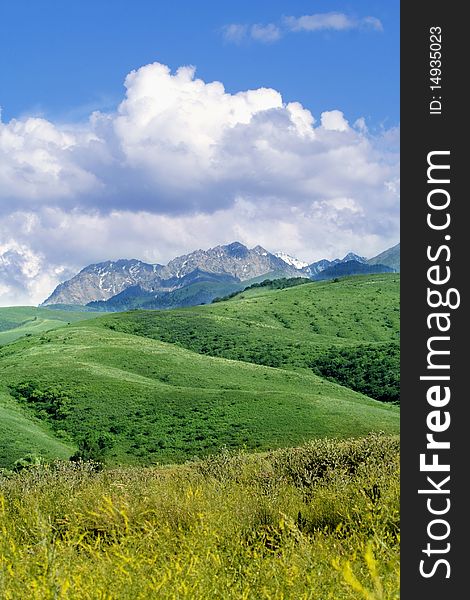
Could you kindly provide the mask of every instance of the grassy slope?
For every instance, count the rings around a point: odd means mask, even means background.
[[[131,463],[181,460],[215,451],[223,445],[264,449],[297,444],[316,436],[347,436],[364,434],[373,430],[398,432],[398,410],[308,373],[299,373],[201,355],[170,344],[100,328],[91,323],[54,330],[39,337],[25,338],[0,349],[0,367],[4,387],[33,380],[42,390],[54,385],[66,391],[73,400],[72,412],[66,419],[55,422],[55,427],[75,439],[89,432],[112,434],[113,445],[108,454],[110,462]]]
[[[4,307],[0,308],[0,346],[11,342],[26,335],[32,335],[40,333],[63,326],[67,324],[96,317],[99,315],[87,312],[51,310],[45,308],[31,307]]]
[[[361,440],[316,440],[302,447],[262,454],[222,454],[198,463],[161,468],[124,468],[94,472],[89,465],[62,464],[31,469],[5,479],[0,476],[1,559],[0,598],[63,599],[105,598],[125,600],[170,599],[192,600],[223,599],[356,600],[360,598],[399,600],[399,439],[373,435]]]
[[[4,392],[0,392],[0,466],[9,466],[16,460],[30,453],[44,456],[49,459],[58,458],[67,459],[75,449],[71,445],[58,440],[48,426],[34,418],[25,411]]]
[[[95,597],[99,591],[117,598],[297,598],[399,598],[399,438],[375,435],[353,440],[315,440],[302,447],[253,455],[221,453],[206,460],[180,466],[149,468],[122,468],[95,473],[89,464],[58,463],[0,477],[1,556],[6,577],[0,577],[0,597]],[[18,437],[19,430],[51,448],[51,454],[62,456],[48,429],[16,405],[3,386],[33,379],[38,385],[66,387],[73,391],[74,409],[60,428],[71,431],[123,429],[115,434],[114,459],[130,463],[180,458],[213,450],[221,443],[266,448],[295,444],[312,436],[357,436],[372,429],[398,431],[398,410],[311,375],[304,369],[306,348],[316,352],[332,345],[353,347],[359,342],[379,343],[396,339],[398,330],[397,278],[379,276],[328,284],[311,284],[294,290],[278,292],[250,291],[244,299],[185,311],[110,316],[16,341],[0,351],[0,439]],[[173,336],[178,343],[195,345],[200,337],[213,353],[217,348],[247,351],[255,344],[274,345],[274,353],[283,352],[285,365],[297,370],[277,369],[205,356],[160,341],[119,332],[120,327],[150,336]]]
[[[230,300],[210,305],[173,310],[169,312],[135,311],[129,313],[108,315],[97,320],[94,324],[177,344],[200,353],[257,363],[275,367],[304,368],[326,348],[354,346],[360,343],[378,343],[399,341],[399,276],[394,273],[345,278],[337,282],[318,282],[276,291],[257,288],[246,291]]]
[[[44,390],[58,384],[73,400],[73,408],[67,419],[44,425],[32,416],[31,407],[16,409],[12,419],[13,399],[2,403],[4,415],[10,415],[2,438],[24,440],[27,428],[37,428],[37,440],[43,435],[49,441],[20,444],[5,442],[3,465],[43,446],[43,454],[61,456],[89,431],[112,435],[113,446],[107,455],[111,462],[142,463],[179,460],[215,451],[223,445],[264,449],[295,444],[316,436],[339,435],[358,435],[379,429],[393,432],[398,430],[398,411],[315,376],[307,368],[310,360],[330,347],[352,347],[365,342],[376,344],[398,339],[398,276],[394,274],[349,278],[336,283],[322,282],[276,291],[254,288],[229,301],[211,305],[168,311],[135,311],[130,313],[107,315],[58,330],[25,338],[0,349],[3,398],[7,398],[8,386],[32,381]],[[72,319],[90,319],[90,314],[26,308],[1,309],[0,318],[4,324],[52,315],[60,318],[54,324],[59,327]],[[59,439],[52,438],[50,425],[54,426]],[[282,367],[288,371],[263,367],[258,364]],[[36,325],[26,323],[30,333]],[[226,361],[222,358],[237,359],[245,362]]]

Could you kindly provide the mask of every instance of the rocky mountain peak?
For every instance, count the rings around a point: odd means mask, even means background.
[[[218,246],[229,254],[233,256],[244,256],[248,253],[248,248],[244,245],[237,241],[236,241],[224,246]]]
[[[45,301],[43,305],[56,304],[74,304],[83,305],[96,301],[106,301],[132,287],[147,293],[168,293],[199,281],[207,282],[214,280],[235,283],[241,283],[264,276],[273,278],[280,277],[307,277],[314,278],[324,270],[339,264],[351,262],[365,264],[397,262],[399,271],[399,245],[368,261],[359,255],[350,252],[342,259],[328,260],[324,259],[308,265],[292,256],[281,252],[275,255],[258,245],[251,249],[237,241],[228,244],[216,246],[207,250],[198,249],[188,254],[174,258],[165,266],[158,264],[149,264],[137,259],[110,260],[89,265],[69,280],[60,284]]]
[[[366,263],[367,259],[364,257],[358,255],[353,252],[350,252],[345,255],[341,261],[341,262],[356,261],[360,263]]]

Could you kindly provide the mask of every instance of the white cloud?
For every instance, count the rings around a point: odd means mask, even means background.
[[[285,18],[285,23],[288,29],[295,32],[300,31],[315,31],[327,29],[342,30],[353,28],[353,22],[346,14],[330,12],[331,13],[321,13],[296,17],[290,16]]]
[[[280,27],[273,23],[265,24],[254,24],[250,25],[246,24],[237,24],[235,23],[224,26],[221,31],[225,41],[231,43],[239,45],[250,40],[263,43],[271,43],[279,40],[282,36],[282,31]]]
[[[321,114],[321,125],[324,129],[332,131],[347,131],[349,127],[348,123],[344,116],[342,112],[338,110],[331,111],[326,111]]]
[[[241,24],[230,24],[222,27],[222,32],[225,40],[232,43],[239,44],[245,40],[247,36],[248,32],[248,26]]]
[[[56,283],[90,262],[122,257],[165,262],[178,254],[235,240],[288,252],[308,261],[324,257],[331,258],[351,250],[370,256],[397,241],[398,233],[398,129],[385,130],[376,137],[367,132],[365,121],[357,120],[352,128],[340,110],[323,111],[318,125],[310,111],[297,102],[285,103],[277,90],[264,88],[229,94],[220,82],[207,83],[195,77],[194,67],[183,67],[173,73],[164,65],[155,63],[131,72],[126,79],[126,95],[115,112],[93,114],[86,125],[58,125],[43,119],[22,119],[0,124],[0,278],[4,303],[38,302],[48,295]]]
[[[239,45],[250,40],[263,43],[272,43],[278,41],[287,33],[356,30],[383,31],[382,22],[377,17],[369,16],[359,18],[338,12],[330,12],[298,16],[285,16],[279,24],[272,23],[266,24],[231,24],[224,26],[221,30],[225,41],[231,43]]]
[[[45,262],[44,257],[41,253],[36,253],[25,243],[18,243],[14,238],[0,244],[0,305],[9,305],[36,304],[42,301],[52,288],[60,282],[60,276],[63,271],[63,267],[51,267]]]
[[[383,31],[383,27],[382,23],[378,18],[371,16],[367,16],[359,21],[361,27],[365,28],[369,28],[378,31]]]
[[[81,134],[59,129],[47,120],[40,118],[27,118],[23,120],[13,120],[6,124],[0,123],[0,198],[32,203],[41,202],[45,192],[48,198],[70,198],[99,187],[99,182],[93,173],[81,167],[72,154],[78,143],[83,149],[95,138],[91,130]]]
[[[309,15],[305,15],[298,17],[289,16],[284,18],[284,22],[285,26],[289,31],[296,32],[302,31],[313,32],[325,30],[333,30],[340,31],[354,29],[371,29],[379,31],[383,30],[382,22],[377,18],[370,16],[362,18],[357,18],[349,16],[343,13],[333,12],[327,13],[320,13]]]
[[[250,32],[252,39],[262,42],[267,43],[274,42],[280,39],[282,35],[280,28],[276,25],[271,23],[266,25],[262,25],[256,24],[251,27]]]
[[[364,117],[359,117],[354,123],[354,127],[359,131],[364,134],[368,133],[368,128]]]

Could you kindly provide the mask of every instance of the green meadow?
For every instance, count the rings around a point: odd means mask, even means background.
[[[28,334],[0,348],[0,410],[7,416],[0,425],[0,466],[9,467],[29,453],[47,459],[67,455],[98,459],[109,465],[173,463],[217,453],[221,448],[264,450],[297,445],[314,438],[362,436],[371,431],[399,432],[399,410],[395,403],[376,401],[374,394],[398,367],[395,363],[385,363],[383,356],[398,339],[398,276],[393,274],[349,278],[335,282],[310,283],[279,290],[253,288],[228,300],[208,305],[168,311],[135,311],[102,315],[34,309],[3,309],[3,322],[21,323],[3,334],[28,327]],[[368,356],[368,370],[377,373],[373,385],[358,382],[357,367]],[[34,323],[42,319],[44,311],[58,317],[50,330],[33,333]],[[326,369],[337,361],[336,351],[349,351],[343,361],[340,382]]]
[[[325,600],[399,600],[399,569],[399,276],[389,274],[346,278],[338,281],[307,283],[285,288],[255,287],[213,304],[182,309],[103,314],[22,307],[0,310],[0,511],[0,597],[7,599],[62,600],[208,599]]]
[[[15,460],[20,459],[29,454],[40,456],[50,460],[57,458],[66,459],[73,453],[73,445],[65,443],[59,439],[47,424],[29,415],[7,394],[0,392],[0,465],[11,467]]]
[[[355,347],[359,344],[399,343],[399,277],[396,273],[379,275],[350,277],[336,281],[310,283],[279,290],[256,288],[241,293],[229,300],[208,305],[165,311],[135,311],[111,314],[97,320],[96,324],[115,330],[172,343],[199,353],[284,368],[309,368],[309,362],[330,348]]]
[[[90,312],[67,310],[59,310],[34,307],[0,307],[0,346],[11,342],[22,337],[34,335],[57,328],[85,319],[89,319],[97,315]]]
[[[245,362],[206,356],[166,343],[92,326],[56,329],[36,338],[26,338],[0,350],[3,383],[25,417],[45,423],[58,439],[69,445],[89,442],[104,445],[103,454],[107,462],[112,464],[170,462],[180,461],[214,452],[224,446],[264,449],[298,444],[314,437],[362,435],[372,430],[396,432],[398,428],[398,412],[396,407],[376,401],[310,373],[275,369]]]

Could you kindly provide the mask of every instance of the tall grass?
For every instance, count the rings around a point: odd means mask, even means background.
[[[32,467],[15,474],[6,472],[0,478],[0,597],[7,599],[205,599],[335,599],[361,598],[379,600],[398,598],[399,532],[399,438],[376,434],[353,440],[317,440],[298,448],[254,455],[224,451],[211,458],[174,467],[136,468],[100,470],[92,463],[59,463]]]

